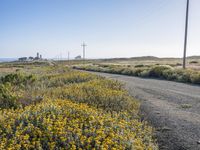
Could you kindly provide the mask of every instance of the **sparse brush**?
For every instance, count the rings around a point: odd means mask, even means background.
[[[133,67],[138,68],[144,67],[144,65],[142,64],[138,64],[140,65],[136,65]]]
[[[200,62],[194,60],[189,62],[191,64],[196,64]]]
[[[0,120],[1,123],[0,128],[0,149],[14,149],[18,150],[25,149],[114,149],[130,150],[133,149],[150,149],[154,150],[158,149],[157,145],[153,139],[153,129],[144,122],[141,122],[138,114],[139,106],[139,102],[128,95],[124,89],[122,84],[113,80],[108,80],[102,77],[82,72],[72,70],[58,66],[54,67],[44,67],[38,68],[33,66],[28,68],[29,73],[21,74],[23,70],[18,74],[10,74],[1,78],[0,91]],[[97,68],[96,65],[93,69],[100,71],[111,71],[116,70],[115,66],[103,68]],[[115,72],[122,72],[123,68],[121,68]],[[87,67],[83,69],[91,69]]]
[[[0,111],[0,119],[1,123],[0,130],[0,134],[1,140],[0,145],[0,149],[12,149],[13,147],[17,150],[24,149],[120,149],[124,150],[139,149],[150,149],[155,150],[159,148],[154,143],[152,139],[152,128],[143,123],[142,123],[137,120],[132,120],[128,114],[124,113],[108,113],[94,107],[91,107],[85,104],[77,104],[68,100],[50,100],[48,99],[39,104],[29,106],[24,109],[19,109],[15,111],[12,110]]]
[[[90,67],[90,66],[85,67],[79,66],[78,70],[79,69],[81,69],[85,70],[103,72],[117,74],[121,74],[125,75],[141,77],[148,77],[157,78],[174,81],[187,83],[200,84],[200,72],[198,71],[193,70],[189,69],[184,70],[182,69],[176,69],[168,65],[153,65],[155,66],[144,67],[140,66],[138,67],[132,68],[125,66],[109,66],[111,67],[106,66],[106,69],[98,66],[94,66]],[[77,69],[76,66],[75,68]]]

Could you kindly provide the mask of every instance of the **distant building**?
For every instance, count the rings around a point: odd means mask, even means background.
[[[37,52],[36,57],[35,56],[34,60],[39,60],[39,52]]]
[[[32,60],[34,60],[34,57],[30,56],[28,59],[31,61]]]
[[[39,59],[39,53],[37,51],[37,55],[36,58]]]
[[[36,57],[31,57],[33,56],[27,57],[22,57],[17,60],[19,61],[31,61],[38,60],[42,60],[42,55],[40,55],[37,51]]]
[[[24,61],[27,61],[27,57],[22,57],[17,60],[22,62]]]
[[[77,60],[81,59],[81,55],[79,55],[74,58]]]

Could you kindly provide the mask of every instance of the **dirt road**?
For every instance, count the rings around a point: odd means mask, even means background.
[[[200,150],[200,86],[196,86],[187,84],[160,80],[150,79],[145,79],[127,76],[102,73],[94,73],[103,76],[121,81],[124,83],[126,88],[132,96],[140,100],[141,100],[141,113],[144,119],[150,122],[156,129],[156,134],[160,148],[160,149],[179,150]]]

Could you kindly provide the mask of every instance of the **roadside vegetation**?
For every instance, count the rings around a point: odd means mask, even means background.
[[[174,81],[187,83],[200,84],[200,71],[189,69],[184,70],[182,69],[175,68],[171,66],[167,65],[162,65],[156,64],[158,65],[137,65],[133,66],[125,65],[127,66],[117,65],[110,65],[97,64],[93,65],[78,65],[73,67],[76,69],[91,71],[102,72],[115,74],[119,74],[132,76],[148,78],[157,78],[161,79]]]
[[[147,123],[142,121],[138,113],[139,109],[139,102],[128,95],[127,91],[124,90],[121,83],[91,74],[72,70],[61,66],[49,66],[45,65],[39,66],[20,64],[22,67],[14,72],[5,74],[0,78],[0,149],[18,150],[27,149],[80,149],[114,149],[154,150],[158,148],[153,137],[153,129]]]

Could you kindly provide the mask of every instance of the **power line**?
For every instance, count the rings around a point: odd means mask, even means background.
[[[134,25],[140,26],[144,24],[150,23],[153,22],[151,17],[154,15],[158,16],[156,15],[160,14],[160,11],[166,8],[170,2],[169,0],[160,0],[157,5],[151,4],[153,5],[149,5],[149,7],[145,10],[143,10],[143,15],[138,19],[136,24]]]

